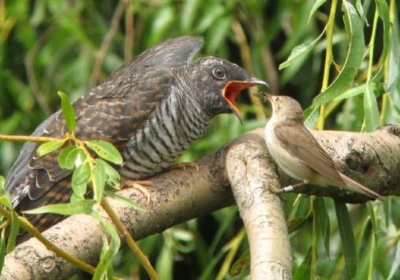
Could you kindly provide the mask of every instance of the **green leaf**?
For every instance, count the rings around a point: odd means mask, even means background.
[[[68,128],[71,132],[74,132],[76,126],[75,113],[72,105],[68,96],[64,92],[58,91],[58,95],[60,96],[61,100],[61,107],[62,111],[66,124]]]
[[[105,187],[106,178],[104,169],[102,165],[95,164],[93,168],[92,170],[91,168],[91,178],[93,186],[94,198],[95,201],[100,202],[102,197],[103,192]]]
[[[77,168],[73,174],[71,183],[74,193],[77,197],[83,198],[87,191],[87,185],[91,179],[91,174],[90,167],[88,162],[85,162],[85,163],[81,165]]]
[[[345,16],[344,19],[346,29],[350,36],[350,43],[345,62],[341,71],[333,82],[326,90],[314,98],[311,108],[315,108],[321,105],[329,102],[345,91],[346,88],[352,84],[357,73],[357,70],[361,65],[364,55],[364,36],[362,22],[355,8],[347,1],[343,1],[342,10],[343,8]]]
[[[342,93],[335,98],[334,97],[334,101],[339,101],[353,97],[361,94],[365,92],[366,85],[364,84],[361,85],[353,88],[352,88]]]
[[[41,144],[37,149],[36,152],[37,157],[41,157],[52,152],[56,150],[65,144],[66,140],[67,139],[63,139],[63,140],[52,141]]]
[[[58,157],[58,163],[61,168],[66,169],[72,170],[74,168],[75,162],[77,158],[79,152],[79,148],[78,148],[75,146],[68,146],[61,151]]]
[[[390,35],[390,27],[391,29],[390,15],[389,8],[387,2],[384,0],[375,0],[376,5],[379,17],[381,18],[383,25],[383,49],[381,57],[381,61],[385,60],[387,57],[389,53],[390,47],[390,40],[391,42]],[[381,63],[382,66],[385,63]]]
[[[118,190],[120,189],[120,175],[116,169],[114,168],[109,164],[103,160],[99,159],[96,159],[95,161],[97,165],[102,165],[103,168],[105,172],[106,178],[106,184],[111,187]]]
[[[7,242],[7,253],[11,252],[15,248],[16,244],[16,239],[19,233],[20,223],[17,215],[15,211],[12,210],[11,213],[11,222],[10,231]]]
[[[140,206],[136,204],[131,200],[127,198],[112,191],[104,191],[104,194],[108,197],[110,197],[114,199],[122,202],[127,204],[137,210],[141,211],[145,211],[145,212],[149,211],[149,210]]]
[[[318,233],[319,234],[318,239],[324,241],[324,245],[326,254],[330,259],[330,224],[329,217],[325,204],[324,199],[321,197],[317,197],[314,202],[314,213],[316,217],[313,217],[317,219]]]
[[[91,149],[96,152],[96,154],[102,158],[107,160],[115,164],[120,164],[124,163],[122,157],[117,149],[110,143],[103,140],[91,140],[84,143]]]
[[[347,275],[346,279],[351,279],[355,276],[357,269],[357,261],[355,241],[349,214],[347,209],[346,204],[338,200],[334,200],[335,209],[338,221],[338,226],[340,235],[342,242]]]
[[[6,240],[5,236],[6,228],[3,228],[1,232],[0,243],[0,276],[4,265],[4,261],[6,253]]]
[[[110,237],[110,243],[108,246],[108,241],[106,237],[104,238],[103,247],[99,262],[96,268],[96,271],[93,277],[93,280],[99,280],[103,279],[106,274],[108,270],[112,265],[112,259],[117,253],[119,249],[121,241],[117,232],[113,226],[109,223],[102,224],[103,225]]]
[[[312,7],[310,12],[308,21],[310,22],[311,19],[313,15],[319,8],[320,7],[327,1],[325,0],[316,0],[314,3],[313,7]]]
[[[22,212],[25,214],[36,214],[51,213],[70,216],[69,215],[81,214],[82,213],[89,214],[92,212],[93,206],[96,203],[92,200],[85,200],[81,201],[68,203],[65,203],[53,204],[40,207],[35,209],[24,211]]]
[[[301,264],[298,269],[297,268],[293,277],[293,280],[297,280],[310,279],[311,272],[312,256],[312,252],[311,247],[308,251],[306,256]]]
[[[364,97],[364,119],[365,129],[368,133],[369,132],[376,130],[380,125],[379,111],[378,106],[375,95],[373,92],[373,88],[371,84],[367,84],[366,89],[366,91]]]
[[[4,188],[5,184],[5,179],[4,177],[0,175],[0,195],[3,195],[5,192]]]

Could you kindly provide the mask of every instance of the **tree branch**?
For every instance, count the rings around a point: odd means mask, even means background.
[[[250,239],[252,263],[251,274],[256,279],[266,279],[267,275],[277,275],[275,279],[291,279],[291,262],[289,241],[281,207],[278,197],[267,190],[287,185],[290,179],[280,171],[272,161],[264,144],[263,135],[265,130],[259,129],[252,132],[242,135],[213,154],[204,158],[198,162],[199,169],[173,170],[153,178],[154,187],[148,189],[151,195],[150,201],[137,189],[125,189],[119,192],[149,211],[138,211],[119,201],[108,199],[115,212],[135,238],[139,239],[162,231],[174,225],[233,204],[234,201],[230,187],[230,182]],[[373,133],[356,133],[332,131],[313,131],[316,138],[337,163],[341,171],[370,187],[382,195],[398,195],[400,191],[400,125],[385,127]],[[65,279],[77,272],[77,268],[63,260],[58,258],[34,238],[18,246],[6,258],[4,268],[0,279]],[[102,229],[95,219],[83,214],[70,217],[46,231],[44,235],[51,241],[71,254],[91,264],[96,264],[102,248]],[[347,193],[337,188],[305,186],[301,192],[338,198],[346,202],[365,202],[368,198],[358,194]],[[277,241],[284,245],[279,245],[281,256],[277,256]]]

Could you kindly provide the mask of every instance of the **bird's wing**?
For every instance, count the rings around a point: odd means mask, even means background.
[[[300,159],[311,168],[323,176],[344,186],[346,185],[336,168],[335,164],[329,155],[322,148],[311,133],[302,124],[294,123],[292,124],[279,125],[275,127],[275,132],[276,136],[280,141],[285,149],[294,156]]]
[[[202,40],[192,37],[182,37],[169,40],[141,54],[133,61],[127,63],[114,72],[104,83],[95,88],[88,94],[74,102],[73,106],[75,110],[77,124],[75,133],[81,140],[96,139],[101,139],[109,141],[119,147],[128,141],[146,122],[163,99],[168,97],[174,84],[174,78],[171,68],[186,66],[192,57],[202,46]],[[68,202],[72,191],[69,186],[72,171],[60,168],[57,161],[59,150],[39,158],[35,157],[36,150],[39,145],[34,143],[26,143],[8,175],[5,188],[12,194],[14,207],[20,210],[32,209],[46,204]],[[62,137],[67,130],[62,114],[59,110],[51,116],[36,129],[33,135],[40,136]],[[35,215],[29,219],[42,230],[50,226],[52,215]]]

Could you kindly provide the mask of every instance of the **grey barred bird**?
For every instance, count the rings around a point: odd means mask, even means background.
[[[265,137],[267,146],[270,153],[280,168],[289,176],[302,182],[294,186],[311,183],[321,186],[334,186],[346,189],[350,191],[360,193],[373,198],[382,198],[380,195],[348,177],[337,169],[333,160],[319,144],[311,133],[303,124],[304,120],[302,108],[298,102],[289,96],[276,96],[264,93],[263,92],[262,96],[272,104],[273,114],[265,129]],[[283,191],[289,191],[293,190],[293,186],[285,187]]]
[[[161,172],[167,168],[187,149],[190,144],[201,136],[213,117],[221,113],[234,113],[241,118],[234,100],[243,89],[256,85],[267,85],[264,81],[250,77],[241,67],[226,60],[214,57],[205,57],[191,63],[191,59],[202,46],[202,40],[187,36],[168,40],[146,51],[114,72],[107,80],[73,103],[76,114],[76,136],[82,140],[99,139],[111,142],[122,154],[125,163],[118,169],[123,179],[143,180]],[[72,170],[61,169],[57,162],[58,151],[36,159],[35,154],[38,144],[26,143],[7,177],[5,189],[11,193],[14,207],[18,211],[33,209],[44,205],[69,202],[72,192],[70,184]],[[62,115],[59,110],[42,123],[34,132],[33,136],[45,136],[60,137],[68,131]],[[41,231],[46,229],[64,218],[58,214],[26,215],[31,223]],[[19,238],[20,242],[29,236],[25,235]]]

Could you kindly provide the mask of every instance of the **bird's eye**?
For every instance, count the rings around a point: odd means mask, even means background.
[[[214,77],[218,79],[222,79],[226,78],[226,72],[224,68],[220,67],[215,67],[217,68],[214,68],[212,72]]]

